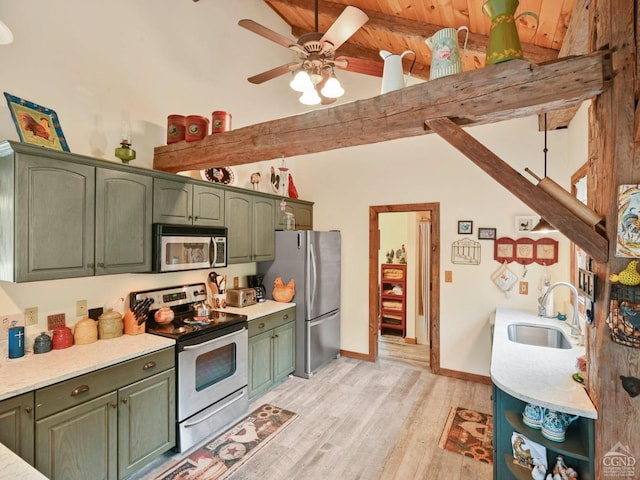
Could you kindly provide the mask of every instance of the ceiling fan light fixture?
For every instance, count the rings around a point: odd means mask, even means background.
[[[313,89],[313,83],[308,73],[305,70],[301,69],[295,73],[293,80],[289,84],[291,88],[295,91],[302,93],[311,89]]]
[[[321,94],[328,98],[338,98],[342,96],[345,92],[339,81],[332,72],[331,77],[327,81],[321,90]]]
[[[300,96],[299,100],[302,104],[311,106],[319,104],[322,101],[316,90],[312,88],[312,89],[307,90]]]

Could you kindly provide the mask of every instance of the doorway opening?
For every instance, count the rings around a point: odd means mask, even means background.
[[[416,286],[410,289],[413,293],[407,303],[409,307],[406,313],[407,329],[389,329],[390,337],[400,337],[396,343],[411,343],[425,342],[428,346],[429,365],[432,372],[438,374],[440,369],[439,340],[439,316],[440,226],[439,203],[423,203],[417,204],[386,205],[370,207],[369,273],[369,360],[376,361],[379,356],[379,347],[381,318],[381,297],[380,278],[381,264],[387,263],[384,258],[392,252],[381,252],[381,248],[389,250],[388,246],[381,245],[381,225],[386,223],[385,215],[391,213],[412,213],[410,232],[415,232],[415,238],[412,238],[413,247],[407,254],[408,281]],[[420,242],[428,246],[420,256]],[[399,244],[400,252],[396,252],[396,257],[404,254]],[[418,292],[426,292],[422,299]]]

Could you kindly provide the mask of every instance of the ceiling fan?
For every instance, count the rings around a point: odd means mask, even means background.
[[[345,56],[336,56],[337,49],[368,21],[368,16],[357,8],[348,5],[324,35],[318,31],[318,0],[315,4],[315,31],[303,34],[296,42],[249,19],[241,19],[238,24],[242,27],[295,52],[298,57],[297,61],[282,65],[248,78],[249,83],[259,84],[290,72],[296,72],[290,85],[293,89],[302,93],[300,100],[303,104],[314,105],[319,103],[328,104],[333,102],[345,92],[335,76],[334,67],[354,72],[378,76],[382,76],[382,63]]]

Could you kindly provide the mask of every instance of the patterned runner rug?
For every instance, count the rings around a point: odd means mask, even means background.
[[[156,480],[196,479],[201,480],[222,480],[236,470],[295,418],[297,414],[271,405],[265,404],[260,407],[216,438],[195,451],[156,477]]]
[[[462,455],[484,463],[493,464],[493,447],[492,443],[493,431],[493,415],[481,413],[475,411],[459,407],[452,407],[439,442],[439,447]]]

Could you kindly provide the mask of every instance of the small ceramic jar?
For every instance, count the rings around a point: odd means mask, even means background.
[[[123,318],[121,314],[113,310],[108,310],[99,316],[98,328],[99,338],[102,339],[112,339],[123,335]]]
[[[188,142],[204,139],[208,134],[209,126],[209,119],[205,117],[196,115],[187,115],[186,125],[185,140]]]
[[[169,144],[185,140],[186,128],[186,117],[182,115],[173,114],[168,116],[167,121],[167,144]]]
[[[88,344],[96,342],[98,339],[98,330],[96,321],[90,318],[85,318],[76,323],[74,330],[74,344],[79,345]]]
[[[34,343],[34,354],[39,354],[46,353],[52,350],[52,342],[51,337],[44,332],[43,332],[35,338]]]
[[[537,405],[531,404],[526,404],[525,408],[522,414],[523,423],[529,427],[535,429],[540,429],[542,425],[542,421],[545,413],[545,408]]]
[[[66,326],[62,325],[55,328],[53,331],[52,345],[53,349],[63,349],[71,347],[73,344],[73,335],[71,329]]]

